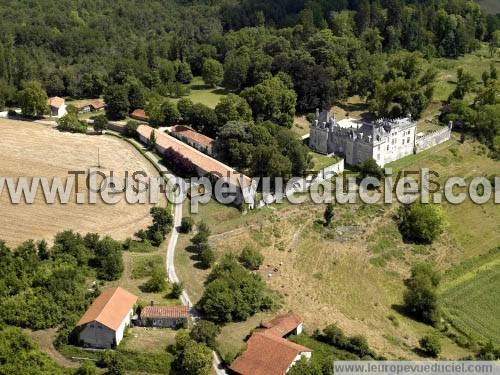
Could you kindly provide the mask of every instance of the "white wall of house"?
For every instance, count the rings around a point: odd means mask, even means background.
[[[66,104],[61,105],[63,106],[58,107],[54,107],[50,106],[50,108],[51,116],[54,117],[60,118],[67,114],[66,105]]]
[[[133,309],[131,309],[120,325],[119,328],[115,331],[95,321],[88,323],[80,333],[79,338],[83,345],[95,348],[111,348],[120,343],[123,338],[125,329],[130,323],[133,312]]]

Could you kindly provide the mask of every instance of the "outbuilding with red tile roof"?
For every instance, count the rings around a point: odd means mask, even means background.
[[[163,327],[168,327],[175,328],[186,325],[189,317],[189,308],[185,306],[160,306],[150,305],[152,306],[147,306],[142,309],[140,315],[140,321],[142,326]]]
[[[255,332],[248,341],[246,350],[231,364],[230,369],[237,374],[244,375],[285,375],[295,363],[304,357],[309,359],[312,354],[312,350],[308,348],[277,336],[267,330]]]
[[[78,322],[76,326],[81,328],[79,335],[79,340],[83,346],[96,348],[112,348],[119,344],[123,337],[125,327],[129,325],[132,317],[134,305],[138,298],[121,287],[104,290],[94,301]]]
[[[214,151],[215,144],[215,140],[198,132],[187,126],[181,125],[176,125],[171,128],[170,134],[202,152],[212,156]]]

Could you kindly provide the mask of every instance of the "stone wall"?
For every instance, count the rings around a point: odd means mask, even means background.
[[[447,141],[451,138],[451,134],[452,128],[451,123],[449,126],[417,138],[415,144],[415,153],[417,153],[437,145]]]

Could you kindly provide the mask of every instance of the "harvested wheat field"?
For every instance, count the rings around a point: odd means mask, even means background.
[[[62,133],[49,126],[35,123],[0,119],[0,177],[60,177],[64,182],[68,175],[68,171],[87,170],[98,165],[98,149],[100,154],[100,171],[107,175],[113,170],[115,176],[123,180],[125,172],[144,171],[150,176],[157,175],[155,168],[133,147],[120,139],[109,136],[96,136]],[[34,203],[30,205],[23,202],[17,205],[12,204],[5,187],[0,198],[0,238],[12,246],[29,239],[45,239],[50,241],[55,234],[63,230],[70,229],[81,233],[94,232],[120,239],[125,239],[139,229],[147,227],[150,222],[149,210],[152,206],[140,204],[129,205],[124,198],[116,205],[107,205],[99,199],[96,204],[76,204],[74,190],[68,204],[56,203],[52,205],[46,204],[40,187]],[[80,176],[78,192],[86,194],[85,177]],[[167,204],[163,196],[159,203]]]

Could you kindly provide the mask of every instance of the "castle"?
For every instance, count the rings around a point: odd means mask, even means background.
[[[348,165],[359,165],[372,158],[381,166],[404,157],[421,151],[448,140],[451,136],[452,124],[437,131],[424,135],[417,134],[416,123],[411,117],[394,119],[380,119],[373,122],[368,122],[360,120],[346,119],[337,122],[334,115],[333,118],[328,111],[321,111],[317,110],[315,119],[310,128],[309,146],[316,152],[329,155],[329,154],[342,155]]]

